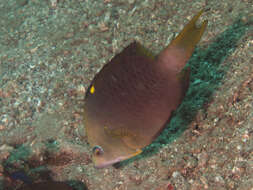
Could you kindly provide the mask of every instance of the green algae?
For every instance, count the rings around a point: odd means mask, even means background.
[[[31,149],[28,146],[22,145],[12,151],[10,154],[10,155],[6,161],[5,163],[7,164],[11,164],[18,161],[25,160],[28,158],[31,153]]]

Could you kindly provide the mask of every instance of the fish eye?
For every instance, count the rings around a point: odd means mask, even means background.
[[[98,156],[103,154],[104,152],[103,148],[100,146],[97,145],[93,147],[92,150],[93,154]]]

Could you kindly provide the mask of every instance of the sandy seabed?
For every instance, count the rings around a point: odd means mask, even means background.
[[[253,100],[252,19],[252,4],[251,0],[239,1],[224,0],[220,1],[152,0],[78,0],[74,1],[62,0],[2,0],[0,7],[0,167],[0,190],[18,189],[24,182],[11,174],[21,171],[35,182],[48,180],[72,182],[78,184],[85,184],[89,190],[190,190],[209,189],[222,190],[224,189],[253,190]],[[190,18],[203,8],[208,9],[202,19],[208,19],[209,25],[198,47],[205,49],[239,19],[245,29],[243,35],[239,36],[234,49],[223,59],[221,65],[230,65],[221,84],[201,109],[199,109],[185,131],[172,142],[159,146],[159,150],[148,156],[143,156],[120,167],[110,167],[103,169],[94,169],[90,155],[90,150],[84,130],[82,114],[84,103],[84,95],[92,79],[105,63],[135,39],[154,52],[158,53],[166,46],[176,33],[180,31]],[[74,189],[85,189],[82,185],[74,185]]]

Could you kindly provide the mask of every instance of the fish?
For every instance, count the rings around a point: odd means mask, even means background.
[[[201,10],[194,16],[170,44],[157,55],[154,54],[138,42],[134,41],[121,52],[115,56],[96,74],[87,90],[84,100],[84,127],[86,132],[88,143],[92,147],[91,151],[93,163],[95,168],[103,168],[133,157],[140,154],[143,148],[150,144],[161,132],[170,120],[172,113],[181,103],[189,86],[190,68],[185,66],[192,54],[196,45],[200,40],[207,26],[208,21],[204,20],[199,26],[195,25],[198,19],[205,10]]]
[[[43,182],[39,182],[31,184],[26,184],[26,185],[19,188],[18,190],[59,190],[57,189],[62,190],[72,190],[74,189],[70,187],[70,186],[63,182],[49,181],[47,181]]]

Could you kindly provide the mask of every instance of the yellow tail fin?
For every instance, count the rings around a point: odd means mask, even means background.
[[[183,29],[178,35],[176,38],[172,40],[168,47],[175,46],[179,47],[180,49],[181,47],[188,53],[186,54],[190,57],[192,54],[197,43],[198,43],[202,36],[204,32],[207,25],[208,21],[206,20],[202,23],[200,27],[198,27],[197,28],[196,23],[198,19],[204,11],[202,9],[200,12],[193,17],[190,21]]]

